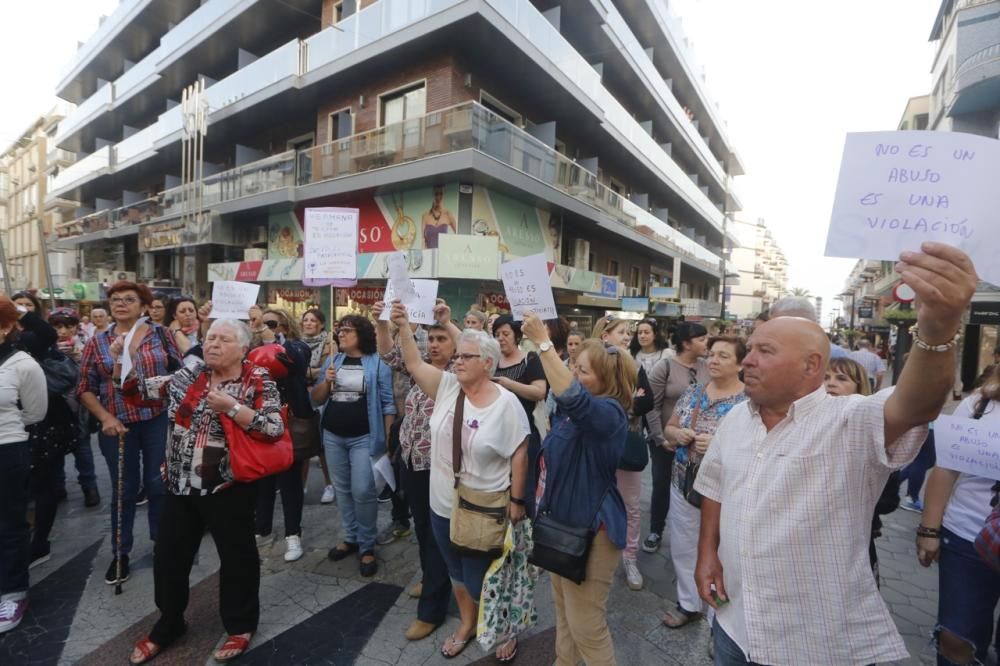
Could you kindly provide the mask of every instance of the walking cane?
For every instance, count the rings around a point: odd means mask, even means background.
[[[116,532],[115,536],[116,540],[116,583],[114,593],[118,595],[122,594],[122,583],[121,579],[122,575],[122,526],[123,514],[124,458],[125,434],[123,433],[118,436],[118,472],[116,492],[117,496],[117,517]]]

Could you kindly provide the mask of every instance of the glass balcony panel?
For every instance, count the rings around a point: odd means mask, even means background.
[[[140,90],[140,84],[151,82],[156,76],[156,62],[159,57],[159,51],[155,50],[125,72],[114,82],[116,103],[120,103]]]
[[[116,168],[120,168],[144,153],[149,153],[147,157],[152,155],[155,151],[153,143],[159,129],[155,123],[139,131],[120,142],[114,147],[114,164]]]
[[[208,0],[162,37],[158,51],[160,55],[156,63],[157,69],[162,68],[166,60],[179,53],[190,49],[203,41],[213,34],[217,28],[221,27],[223,18],[230,12],[246,1],[244,0]]]
[[[275,50],[209,87],[204,91],[210,114],[236,102],[241,99],[284,79],[298,74],[300,42],[296,39]]]
[[[50,194],[55,192],[75,183],[88,176],[96,177],[98,171],[105,170],[110,166],[111,146],[105,146],[62,170],[53,180]]]
[[[99,47],[104,40],[118,31],[127,23],[127,17],[140,5],[150,0],[121,0],[113,12],[102,20],[95,32],[84,42],[70,62],[66,65],[60,73],[61,80],[65,79],[76,67],[87,61],[95,55]]]
[[[72,135],[92,119],[95,114],[105,111],[114,100],[114,84],[109,82],[100,88],[92,95],[80,104],[65,118],[60,122],[57,136],[55,140],[58,144],[67,136]]]

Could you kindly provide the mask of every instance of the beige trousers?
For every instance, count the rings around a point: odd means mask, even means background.
[[[608,626],[606,606],[614,574],[617,568],[621,552],[609,539],[606,532],[602,530],[595,535],[589,556],[585,580],[580,586],[555,574],[550,575],[556,614],[556,666],[577,666],[581,660],[588,666],[612,666],[616,664],[614,647]]]

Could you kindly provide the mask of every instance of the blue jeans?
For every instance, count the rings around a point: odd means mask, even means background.
[[[906,494],[914,502],[918,500],[920,491],[925,480],[926,473],[935,465],[936,457],[934,431],[930,430],[918,454],[914,460],[900,471],[900,484],[906,480],[907,486]]]
[[[761,666],[762,665],[749,661],[741,648],[729,637],[716,620],[713,624],[712,629],[712,637],[714,649],[714,666]]]
[[[144,487],[149,501],[147,508],[150,539],[155,541],[166,488],[160,474],[165,458],[168,419],[165,412],[149,420],[126,425],[128,432],[125,437],[124,454],[124,473],[122,495],[123,506],[121,555],[129,555],[133,545],[133,528],[136,510],[135,503],[140,485]],[[101,434],[99,436],[99,445],[108,467],[111,480],[111,533],[112,555],[117,556],[119,552],[116,535],[118,502],[118,437]],[[140,471],[140,456],[142,463]]]
[[[464,586],[477,604],[480,599],[484,578],[491,561],[485,558],[475,558],[462,556],[451,548],[450,535],[450,519],[441,517],[431,510],[431,525],[435,541],[447,566],[449,576],[454,584]]]
[[[329,469],[337,495],[337,503],[341,516],[345,543],[358,543],[360,552],[374,551],[377,531],[377,496],[369,446],[369,435],[345,438],[324,430],[323,441]]]
[[[29,588],[29,547],[30,529],[27,517],[27,509],[30,498],[31,451],[29,442],[0,444],[0,599],[21,599],[25,597]]]
[[[72,452],[79,485],[84,490],[97,487],[97,481],[94,454],[91,445],[91,432],[81,432],[77,445]],[[65,487],[66,476],[64,467],[57,470],[57,485],[61,488]]]
[[[935,637],[944,629],[974,646],[975,654],[980,663],[986,663],[988,648],[994,633],[994,614],[1000,594],[1000,574],[992,570],[977,554],[972,542],[963,539],[946,529],[942,529],[940,554],[938,566],[939,580],[938,624],[935,630]],[[951,666],[952,662],[939,655],[937,663],[941,666]]]

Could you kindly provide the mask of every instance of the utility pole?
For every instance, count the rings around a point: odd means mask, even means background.
[[[0,231],[0,267],[2,267],[3,273],[3,278],[5,290],[5,294],[9,297],[13,294],[9,274],[9,267],[7,262],[3,239],[3,231]]]

